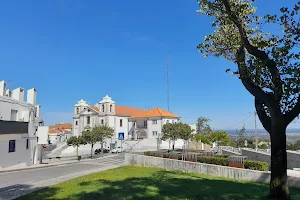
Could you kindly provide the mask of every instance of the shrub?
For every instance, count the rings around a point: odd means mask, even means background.
[[[169,158],[170,156],[170,154],[166,152],[164,153],[163,154],[163,158]]]
[[[144,155],[149,156],[155,156],[155,151],[146,151],[145,150]]]
[[[206,151],[204,150],[196,150],[192,149],[191,152],[198,153],[202,153]]]
[[[262,171],[268,171],[269,169],[269,164],[266,162],[258,161],[250,160],[246,160],[244,164],[245,169],[248,169]]]
[[[228,158],[217,157],[209,156],[200,156],[197,158],[197,162],[211,164],[226,166],[228,166]]]
[[[215,155],[215,157],[223,158],[227,158],[231,155],[222,154],[220,155]]]

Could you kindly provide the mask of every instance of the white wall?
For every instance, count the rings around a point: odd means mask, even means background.
[[[28,122],[29,116],[29,112],[30,112],[34,113],[35,109],[36,108],[32,105],[25,102],[20,102],[11,98],[7,97],[0,96],[0,117],[2,117],[2,120],[10,121],[11,119],[11,110],[16,110],[18,111],[17,116],[17,121],[20,121],[20,119],[24,118],[25,123],[26,122]],[[26,121],[25,120],[26,118],[28,120]]]
[[[13,167],[24,167],[32,164],[33,160],[33,156],[31,156],[31,151],[30,144],[28,149],[26,149],[26,141],[28,138],[28,134],[4,134],[0,136],[0,168]],[[15,145],[15,152],[13,152],[9,153],[9,140],[16,140]]]
[[[148,138],[157,138],[161,135],[162,125],[162,118],[150,118],[149,120],[148,118],[147,124],[148,124],[147,128],[148,134]],[[153,135],[153,131],[156,131],[157,133],[157,135]],[[155,120],[157,121],[157,124],[153,124],[154,119]]]
[[[116,117],[116,125],[115,127],[116,137],[118,137],[118,133],[120,132],[124,132],[124,136],[125,138],[123,139],[127,139],[129,138],[128,135],[128,118],[126,117]],[[120,120],[122,120],[122,127],[120,127]]]
[[[38,139],[39,137],[38,141],[38,144],[48,144],[48,138],[49,126],[39,126],[38,129],[37,134]]]

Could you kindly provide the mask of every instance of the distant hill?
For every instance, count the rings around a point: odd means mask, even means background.
[[[287,131],[285,132],[290,133],[299,133],[300,135],[300,129],[287,129]],[[262,129],[257,129],[257,133],[260,134],[268,134],[268,132],[266,130]],[[246,129],[245,133],[248,134],[254,134],[255,132],[255,130],[253,129]],[[224,130],[228,133],[231,134],[235,134],[237,133],[236,130],[232,130],[233,129],[229,130]]]

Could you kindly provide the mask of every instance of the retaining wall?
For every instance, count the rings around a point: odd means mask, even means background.
[[[157,167],[169,170],[180,170],[180,171],[196,173],[219,177],[231,178],[239,180],[243,180],[262,183],[269,183],[271,175],[270,172],[264,172],[252,170],[244,169],[215,165],[185,161],[175,160],[164,158],[160,158],[148,156],[126,153],[125,156],[125,165],[133,165],[142,166]],[[296,177],[288,177],[289,186],[294,187],[300,188],[300,178]]]

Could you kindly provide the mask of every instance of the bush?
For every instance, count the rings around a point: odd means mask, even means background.
[[[215,157],[223,158],[227,158],[231,155],[222,154],[220,155],[215,155]]]
[[[268,171],[269,169],[269,164],[266,162],[257,161],[251,160],[245,160],[244,166],[246,170],[247,169],[262,171]]]
[[[217,157],[209,156],[200,156],[197,158],[197,162],[211,164],[226,166],[228,166],[228,158]]]
[[[146,151],[145,150],[144,155],[149,156],[155,156],[155,151]]]
[[[193,150],[192,148],[191,152],[198,153],[202,153],[206,151],[204,150]]]
[[[170,156],[170,154],[166,152],[164,153],[163,154],[163,158],[169,158]]]

